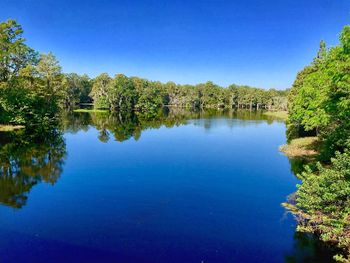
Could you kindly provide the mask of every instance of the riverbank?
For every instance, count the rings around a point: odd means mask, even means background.
[[[319,141],[317,137],[302,137],[304,138],[299,138],[291,140],[289,144],[284,145],[280,146],[279,150],[289,157],[313,157],[317,155],[319,146]]]
[[[105,113],[109,112],[108,110],[96,109],[77,109],[73,110],[73,112],[86,113],[86,112],[91,113]]]
[[[268,112],[264,112],[264,115],[273,117],[284,120],[287,120],[288,116],[288,112],[286,111],[266,111]]]
[[[0,124],[0,132],[8,132],[21,129],[24,129],[25,127],[21,125],[8,125]]]

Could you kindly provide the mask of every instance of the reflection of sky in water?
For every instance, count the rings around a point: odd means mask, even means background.
[[[130,139],[121,142],[111,139],[103,144],[98,138],[100,131],[93,127],[73,133],[65,133],[67,156],[61,177],[55,185],[40,184],[32,188],[27,205],[18,211],[1,206],[0,231],[0,255],[8,262],[23,262],[28,258],[35,262],[41,262],[45,259],[51,262],[167,262],[289,262],[296,257],[303,263],[305,251],[295,246],[294,234],[295,224],[291,216],[287,216],[280,204],[294,191],[297,180],[290,171],[289,160],[278,152],[278,146],[285,143],[285,124],[281,122],[270,122],[259,120],[228,119],[224,116],[201,119],[190,119],[186,125],[145,129],[138,140]]]
[[[267,123],[266,120],[248,120],[234,119],[220,118],[217,118],[213,119],[196,119],[188,121],[188,122],[193,124],[194,125],[203,127],[208,130],[212,129],[213,128],[225,127],[232,128],[246,126],[258,125],[263,123]]]

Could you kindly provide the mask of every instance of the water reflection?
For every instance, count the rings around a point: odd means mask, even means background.
[[[234,128],[238,121],[240,127],[247,125],[263,123],[271,124],[275,121],[279,121],[258,111],[220,111],[216,110],[202,111],[192,111],[176,108],[165,108],[151,114],[126,112],[112,113],[81,113],[67,112],[63,113],[60,125],[45,132],[18,131],[10,133],[0,133],[0,204],[16,208],[20,208],[25,205],[30,191],[34,185],[43,182],[54,184],[59,178],[63,170],[66,154],[66,145],[63,137],[63,133],[75,133],[88,130],[92,127],[98,131],[98,138],[100,142],[105,143],[112,140],[122,142],[132,138],[138,141],[143,131],[150,129],[157,129],[164,126],[169,128],[190,123],[196,126],[200,126],[209,131],[216,127],[220,127],[224,121],[226,127]],[[294,245],[291,251],[286,252],[285,257],[279,258],[286,263],[299,262],[307,263],[312,262],[318,262],[323,263],[332,262],[331,255],[313,236],[297,233],[294,236]],[[300,160],[290,160],[291,168],[295,175],[300,172],[300,168],[304,163]],[[129,185],[127,178],[120,177],[120,182]],[[106,212],[102,208],[109,205],[104,203],[98,212]],[[141,192],[145,185],[140,183],[140,189],[136,192]],[[224,202],[219,202],[209,209],[214,209],[216,205],[220,206]],[[224,201],[231,197],[233,193],[229,192]],[[72,195],[76,196],[78,190],[74,190]],[[221,218],[225,223],[226,215]],[[216,216],[211,219],[220,221]],[[83,229],[92,229],[90,226]],[[125,231],[128,236],[131,232]],[[85,207],[80,208],[83,212]],[[95,214],[86,213],[91,216]],[[85,196],[95,196],[91,194]],[[242,202],[247,200],[242,198]],[[254,219],[250,222],[254,224]]]
[[[304,167],[307,165],[310,165],[310,163],[307,159],[303,158],[295,157],[293,158],[288,158],[291,168],[292,173],[296,176],[299,177],[298,175],[302,173],[304,171]]]
[[[305,233],[296,232],[294,235],[294,239],[295,243],[294,245],[293,252],[285,257],[285,263],[328,263],[335,262],[333,259],[334,251],[333,251],[323,243],[318,240],[315,236]]]
[[[0,203],[16,208],[20,208],[25,205],[30,191],[33,186],[40,182],[44,182],[53,184],[58,180],[63,169],[64,160],[66,153],[65,145],[62,134],[56,128],[43,133],[42,131],[39,133],[22,131],[0,133]]]
[[[192,122],[196,125],[202,126],[206,129],[210,129],[214,123],[211,119],[218,118],[222,118],[228,120],[232,120],[253,121],[257,123],[264,122],[270,124],[276,121],[281,121],[269,116],[264,115],[262,111],[250,111],[246,110],[236,111],[213,110],[191,111],[181,108],[164,108],[150,114],[151,113],[145,113],[122,112],[108,113],[98,112],[84,113],[66,112],[63,116],[62,121],[64,130],[71,133],[75,133],[81,130],[87,131],[91,127],[95,128],[100,132],[98,137],[101,142],[107,142],[112,138],[117,141],[121,142],[133,138],[137,140],[140,138],[142,131],[151,128],[157,129],[163,126],[170,128],[176,126],[188,124],[188,120],[195,120]],[[231,126],[235,124],[227,122],[227,125]],[[252,124],[247,122],[247,125]]]
[[[210,119],[217,117],[232,119],[273,122],[273,118],[266,116],[261,112],[247,111],[221,111],[217,110],[197,111],[190,111],[179,108],[165,108],[153,113],[137,113],[130,112],[108,113],[81,113],[67,112],[63,113],[60,124],[55,127],[47,127],[38,131],[32,129],[28,131],[23,130],[11,132],[6,132],[0,133],[0,203],[16,208],[20,208],[25,205],[30,191],[33,186],[41,182],[53,184],[58,180],[62,172],[66,153],[65,143],[63,137],[63,132],[76,133],[81,130],[86,131],[91,127],[96,128],[99,133],[98,138],[101,142],[106,143],[112,138],[117,141],[121,142],[133,138],[137,140],[140,138],[142,131],[151,128],[159,128],[162,126],[171,127],[188,124],[188,120],[199,120],[194,122],[195,125],[200,125],[209,130],[213,124]]]
[[[206,111],[189,111],[182,109],[171,109],[165,108],[151,114],[147,113],[140,113],[136,114],[132,112],[106,113],[83,113],[65,112],[61,118],[60,130],[56,127],[50,127],[44,130],[37,131],[33,130],[29,131],[22,130],[20,131],[0,133],[0,202],[5,205],[16,208],[20,208],[25,205],[30,191],[32,187],[40,182],[44,182],[53,184],[58,180],[63,169],[64,161],[66,154],[65,143],[63,137],[63,132],[75,133],[81,130],[86,131],[91,127],[96,128],[99,133],[98,137],[100,141],[106,143],[112,138],[117,141],[121,142],[133,138],[138,141],[143,130],[151,128],[158,128],[162,126],[171,127],[186,124],[188,119],[205,119],[217,117],[236,118],[244,120],[253,120],[257,121],[266,120],[271,123],[273,120],[269,117],[264,116],[261,112],[252,112],[246,111],[232,112],[226,112],[214,110]],[[210,129],[210,122],[201,123],[205,128]],[[197,125],[201,125],[198,121]]]

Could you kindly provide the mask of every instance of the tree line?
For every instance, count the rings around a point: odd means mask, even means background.
[[[233,84],[226,88],[221,87],[209,81],[208,82],[195,85],[180,85],[173,82],[162,83],[158,81],[151,81],[136,77],[128,77],[122,74],[116,74],[113,79],[108,74],[104,73],[94,78],[90,95],[96,108],[120,109],[135,109],[141,111],[156,109],[164,105],[191,108],[225,108],[272,109],[287,110],[287,91],[276,90],[274,89],[267,90],[245,86],[241,86]]]
[[[317,136],[320,145],[319,163],[308,165],[299,176],[303,180],[296,193],[296,204],[290,207],[292,212],[296,214],[299,220],[298,230],[315,233],[324,241],[337,245],[344,252],[334,258],[342,262],[350,262],[350,26],[345,26],[340,35],[340,43],[335,47],[327,48],[325,42],[321,41],[319,50],[312,63],[299,72],[289,94],[289,106],[288,135],[289,139],[306,136]]]
[[[155,111],[165,105],[194,108],[229,108],[286,109],[287,105],[286,95],[288,91],[282,91],[273,89],[267,90],[246,86],[232,85],[226,88],[221,87],[211,82],[194,85],[179,85],[172,82],[163,83],[156,81],[151,81],[136,77],[128,77],[119,73],[113,77],[104,73],[92,79],[85,75],[80,75],[75,73],[63,74],[61,66],[53,54],[40,54],[25,44],[22,27],[14,20],[9,20],[0,24],[0,124],[21,124],[25,125],[40,124],[44,127],[48,124],[56,120],[61,109],[74,107],[80,104],[93,103],[94,107],[116,110]]]

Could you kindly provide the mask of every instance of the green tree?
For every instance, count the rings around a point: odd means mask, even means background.
[[[133,81],[124,75],[122,74],[117,74],[113,80],[111,84],[108,89],[108,95],[110,107],[112,109],[117,109],[121,110],[130,109],[134,108],[135,105],[137,100],[137,94]]]
[[[102,73],[93,80],[93,84],[92,89],[90,95],[92,98],[94,102],[95,107],[98,108],[105,108],[109,109],[110,107],[109,99],[109,95],[108,91],[111,84],[112,80],[107,73]]]
[[[157,111],[163,104],[163,99],[162,94],[161,83],[157,82],[152,82],[147,85],[147,87],[141,92],[143,93],[139,94],[138,100],[136,105],[136,109],[143,111],[157,112]]]
[[[0,23],[0,82],[10,81],[17,76],[20,70],[24,68],[28,65],[36,65],[38,58],[38,54],[34,50],[30,48],[25,44],[25,40],[22,36],[23,30],[21,26],[14,20],[8,20],[8,21]]]
[[[289,94],[289,106],[288,135],[292,133],[297,136],[303,136],[307,132],[314,132],[323,146],[319,159],[326,163],[326,165],[317,164],[317,169],[313,170],[309,167],[300,175],[302,182],[296,193],[296,205],[288,205],[292,212],[298,216],[300,222],[298,228],[301,231],[316,233],[322,240],[336,244],[343,250],[345,257],[337,255],[336,259],[345,262],[350,262],[350,182],[350,89],[350,26],[345,26],[340,37],[340,44],[327,50],[324,42],[321,42],[319,52],[311,64],[298,73],[297,77]]]
[[[65,74],[66,88],[64,94],[64,102],[66,107],[68,108],[73,107],[78,104],[81,103],[87,103],[91,101],[91,99],[89,96],[90,93],[92,88],[92,84],[90,79],[87,75],[83,75],[81,76],[75,73]]]

